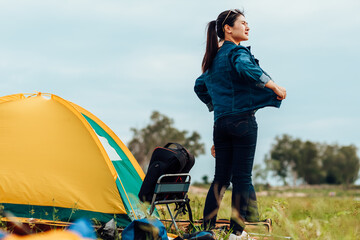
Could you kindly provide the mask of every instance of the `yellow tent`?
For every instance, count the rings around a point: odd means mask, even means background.
[[[118,226],[125,226],[132,220],[136,218],[139,200],[137,196],[144,177],[144,173],[135,159],[128,149],[114,133],[101,121],[88,111],[77,105],[52,94],[17,94],[0,97],[0,205],[18,217],[65,221],[71,221],[75,218],[82,217],[94,218],[102,222],[106,222],[115,216]],[[117,154],[117,159],[110,159],[104,144],[108,144]]]

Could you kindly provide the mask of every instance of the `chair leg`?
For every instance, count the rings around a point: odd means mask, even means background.
[[[188,197],[186,200],[186,204],[188,212],[188,213],[190,224],[194,224],[193,220],[192,211],[190,205],[190,200]]]
[[[155,208],[155,205],[151,205],[150,211],[149,212],[150,217],[151,216]]]
[[[170,208],[168,204],[166,204],[168,210],[170,214],[172,221],[172,222],[168,228],[168,232],[171,228],[172,224],[174,224],[176,231],[179,232],[179,230],[176,223],[175,219]],[[176,213],[176,215],[175,218],[177,215]]]

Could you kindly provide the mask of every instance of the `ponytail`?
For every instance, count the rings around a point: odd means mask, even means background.
[[[216,29],[216,20],[209,22],[207,28],[207,38],[206,49],[204,57],[202,63],[202,71],[204,72],[210,68],[213,61],[217,53],[218,49],[218,39]]]
[[[225,35],[223,27],[226,25],[233,26],[235,21],[239,15],[244,15],[243,11],[236,9],[231,9],[221,12],[217,19],[208,23],[207,28],[207,41],[205,54],[202,63],[202,71],[205,72],[210,68],[219,48],[218,45],[218,38],[225,40]]]

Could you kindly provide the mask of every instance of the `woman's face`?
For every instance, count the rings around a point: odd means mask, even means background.
[[[245,18],[243,15],[239,15],[234,23],[235,24],[231,27],[229,27],[230,31],[229,31],[230,33],[228,34],[231,39],[238,44],[239,43],[242,41],[247,41],[249,38],[249,32],[250,28],[249,28]],[[227,33],[225,30],[225,34]]]

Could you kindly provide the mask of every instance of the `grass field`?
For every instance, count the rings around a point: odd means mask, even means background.
[[[340,186],[311,186],[313,187],[284,188],[275,188],[264,190],[259,189],[258,194],[258,203],[261,219],[271,218],[273,221],[273,239],[282,239],[280,236],[290,237],[295,239],[360,239],[360,187],[353,187],[348,189],[344,189]],[[194,185],[189,193],[194,219],[202,219],[202,212],[208,186],[204,186]],[[231,191],[227,191],[222,202],[218,217],[224,219],[229,219],[231,212]]]
[[[345,189],[340,186],[309,186],[293,188],[289,187],[265,188],[257,187],[258,204],[260,216],[260,220],[270,218],[273,222],[271,237],[267,236],[263,237],[266,233],[263,228],[256,228],[246,229],[250,234],[258,239],[283,239],[306,240],[310,239],[343,240],[353,240],[360,239],[360,186]],[[209,185],[204,185],[196,184],[190,187],[189,197],[194,220],[202,219],[202,213],[204,206],[205,199]],[[225,194],[218,215],[218,219],[229,219],[231,212],[231,190],[227,190]],[[227,240],[227,236],[224,232],[216,231],[217,239]],[[158,207],[162,219],[170,219],[169,215],[163,211]],[[186,215],[179,218],[188,219]]]

